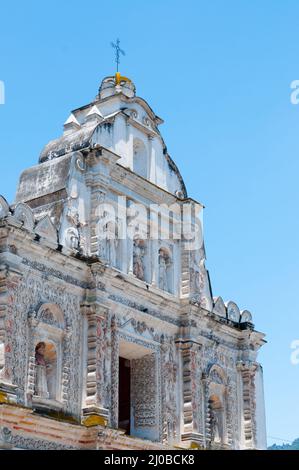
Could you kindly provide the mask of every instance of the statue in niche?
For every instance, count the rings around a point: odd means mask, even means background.
[[[171,262],[170,258],[168,254],[165,250],[161,249],[159,251],[159,287],[163,290],[168,291],[169,289],[168,276],[168,270],[170,266]]]
[[[144,268],[144,262],[145,248],[144,244],[142,240],[134,240],[134,244],[133,263],[133,273],[138,279],[143,280],[144,280],[145,275]]]
[[[211,441],[214,442],[219,442],[219,429],[218,420],[216,415],[213,409],[211,409],[210,412],[210,425]]]
[[[117,240],[118,235],[117,226],[115,222],[111,220],[106,224],[104,228],[105,234],[106,254],[106,258],[109,262],[111,266],[116,266],[117,253],[118,239]]]
[[[195,303],[205,308],[209,308],[210,303],[209,298],[210,297],[208,276],[207,271],[205,265],[205,256],[203,250],[198,250],[200,251],[195,251],[190,271],[191,275],[191,283],[193,292],[192,299]]]
[[[223,437],[222,420],[222,414],[221,416],[222,410],[219,408],[215,408],[212,403],[210,407],[210,424],[211,442],[220,443],[224,442],[223,441]]]
[[[47,367],[50,366],[46,363],[45,356],[45,352],[46,346],[44,342],[39,342],[35,349],[35,368],[36,372],[35,377],[35,395],[36,395],[42,398],[49,398],[48,386],[47,381]]]
[[[195,251],[193,259],[193,265],[191,271],[191,272],[193,276],[193,282],[194,290],[196,293],[200,293],[203,289],[204,285],[204,281],[202,272],[201,271],[203,257],[202,257],[200,252],[199,251]]]

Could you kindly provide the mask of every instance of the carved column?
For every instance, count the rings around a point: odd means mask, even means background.
[[[81,304],[81,310],[86,319],[87,350],[86,361],[86,370],[85,399],[83,405],[83,415],[86,416],[96,415],[103,418],[102,425],[108,421],[109,411],[107,407],[106,392],[105,388],[108,380],[105,368],[105,348],[107,337],[107,327],[108,311],[106,307],[95,301],[91,303],[85,302]],[[101,419],[98,423],[101,424]]]
[[[240,372],[242,380],[242,393],[243,415],[243,437],[245,448],[250,449],[254,449],[256,446],[256,429],[255,406],[256,395],[255,384],[255,375],[257,368],[257,364],[254,362],[239,362],[237,366],[239,372]]]
[[[201,345],[191,341],[181,342],[180,341],[179,346],[181,352],[182,368],[183,406],[183,426],[181,440],[188,441],[189,445],[193,444],[204,445],[204,437],[202,431],[202,415],[201,411],[202,403],[200,403],[201,391],[201,380],[200,382],[201,371],[198,366],[199,361],[198,361],[201,349]]]
[[[117,330],[117,324],[115,316],[111,319],[111,391],[110,412],[110,416],[111,426],[114,428],[118,428],[118,398],[119,376],[119,342]]]
[[[178,381],[179,377],[177,359],[177,349],[176,349],[172,338],[166,335],[163,335],[161,346],[161,366],[162,388],[162,441],[171,445],[178,442],[180,438],[179,432],[179,426],[180,410],[178,396]]]
[[[0,402],[8,400],[15,401],[16,399],[16,385],[13,384],[12,370],[13,352],[12,344],[13,324],[13,320],[10,316],[10,306],[13,301],[12,297],[10,294],[10,288],[15,289],[17,286],[21,277],[19,272],[11,272],[9,266],[2,264],[0,267],[0,349]],[[1,237],[1,231],[0,233],[0,239]]]
[[[210,380],[208,376],[204,373],[202,375],[203,392],[204,418],[204,428],[205,446],[210,446],[211,444],[211,419],[209,403],[210,393]]]

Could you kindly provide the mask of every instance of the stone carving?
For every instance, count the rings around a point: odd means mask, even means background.
[[[0,449],[4,444],[4,448],[9,448],[11,447],[12,439],[12,431],[7,427],[0,427]],[[2,446],[1,445],[2,443]]]
[[[144,265],[145,248],[144,241],[142,240],[136,239],[135,241],[134,239],[133,260],[133,273],[138,279],[143,280],[145,276]]]
[[[9,206],[7,202],[4,197],[0,195],[0,219],[1,219],[5,217],[10,213],[9,208]]]
[[[238,307],[234,302],[231,301],[227,303],[227,313],[228,319],[235,322],[239,322],[240,318],[240,311]]]
[[[14,447],[22,449],[39,450],[75,450],[77,447],[69,445],[64,445],[56,442],[52,442],[47,440],[28,438],[20,435],[12,436],[11,441]]]
[[[79,227],[80,225],[79,213],[75,207],[70,206],[67,210],[66,215],[67,220],[75,227]]]
[[[226,308],[222,298],[220,297],[218,297],[214,299],[214,305],[213,312],[220,316],[224,318],[226,318]]]
[[[35,229],[35,233],[41,237],[45,238],[52,242],[57,243],[57,232],[49,216],[47,215],[38,222]]]
[[[105,228],[106,234],[106,257],[108,260],[111,266],[116,266],[117,252],[118,242],[119,244],[118,237],[118,230],[117,223],[113,222],[114,221],[110,221],[106,224]]]
[[[178,421],[179,423],[177,400],[178,395],[177,392],[177,376],[178,366],[176,358],[176,350],[173,338],[168,336],[162,335],[161,340],[161,350],[162,382],[162,399],[163,421],[163,442],[171,443],[176,441],[178,433]]]
[[[85,161],[84,163],[84,158],[81,152],[77,152],[76,155],[76,166],[80,172],[84,172],[86,170]]]
[[[35,371],[35,395],[42,398],[49,398],[48,386],[47,381],[47,364],[44,356],[45,352],[45,342],[41,342],[36,345],[35,351],[35,366],[36,364]]]
[[[208,275],[207,271],[205,267],[205,255],[203,249],[194,251],[192,258],[190,271],[191,277],[191,290],[192,294],[191,298],[191,302],[200,306],[210,311],[212,307],[212,302],[209,281]]]
[[[135,428],[144,427],[152,427],[157,425],[157,384],[155,374],[156,372],[155,355],[151,354],[139,359],[132,360],[132,386],[133,384],[132,398],[134,413],[134,424]]]
[[[12,381],[17,387],[18,400],[20,404],[26,404],[25,396],[26,374],[28,358],[24,353],[27,349],[34,348],[28,356],[34,356],[35,345],[29,334],[28,312],[38,311],[36,307],[44,302],[57,305],[61,308],[68,328],[72,331],[72,335],[66,334],[64,340],[61,361],[63,365],[63,388],[62,395],[64,396],[65,410],[78,416],[80,405],[80,379],[79,374],[81,359],[81,337],[82,333],[79,300],[75,295],[65,290],[63,284],[43,280],[31,273],[29,273],[21,279],[16,278],[14,282],[10,281],[8,289],[8,296],[10,300],[7,307],[11,325],[6,330],[7,335],[5,360],[7,369],[12,376]],[[34,322],[43,317],[42,308],[39,315],[30,314]]]
[[[167,249],[161,248],[159,251],[159,285],[160,289],[167,291],[169,291],[171,287],[170,284],[170,270],[172,266],[172,261],[169,253]]]
[[[66,237],[65,235],[66,245],[67,247],[74,250],[78,250],[79,248],[79,234],[77,229],[73,227],[72,228],[68,228],[66,231]]]
[[[221,376],[217,371],[216,369],[212,369],[212,370],[209,375],[210,380],[215,383],[219,384],[223,384],[223,380]]]
[[[217,442],[221,442],[220,431],[219,417],[218,417],[216,412],[215,412],[212,407],[210,410],[210,433],[211,441]]]
[[[18,203],[14,211],[14,218],[21,222],[22,222],[24,228],[31,231],[33,230],[35,222],[34,220],[34,216],[32,211],[28,205],[23,203]]]
[[[244,310],[243,312],[242,310],[241,317],[241,323],[249,322],[250,324],[252,321],[252,315],[248,310]]]

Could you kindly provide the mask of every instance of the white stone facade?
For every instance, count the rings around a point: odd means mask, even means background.
[[[21,175],[15,203],[11,206],[0,196],[0,448],[62,449],[157,449],[174,447],[250,449],[266,447],[262,370],[256,356],[264,341],[264,334],[255,331],[250,312],[240,310],[234,302],[224,303],[221,297],[212,298],[209,275],[205,267],[205,252],[202,237],[195,246],[184,230],[184,215],[190,207],[189,232],[201,227],[202,205],[188,198],[182,177],[168,153],[158,127],[162,122],[143,99],[136,97],[134,83],[118,74],[103,80],[97,98],[90,104],[73,111],[64,125],[64,134],[43,149],[37,166],[24,171]],[[119,358],[130,368],[127,403],[122,409],[121,374],[125,372]],[[120,425],[120,414],[129,406],[129,437]]]

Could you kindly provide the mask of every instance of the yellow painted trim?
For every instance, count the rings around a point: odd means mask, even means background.
[[[4,392],[0,392],[0,403],[9,403],[9,400],[6,393]]]
[[[118,85],[123,81],[131,82],[132,81],[128,78],[124,76],[121,76],[119,72],[118,71],[115,75],[115,84]]]
[[[97,415],[90,415],[82,420],[82,424],[87,427],[96,426],[98,425],[105,426],[107,425],[107,420],[101,416]]]

